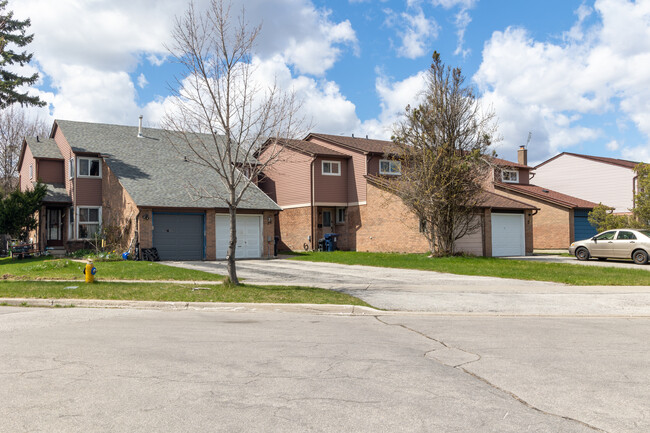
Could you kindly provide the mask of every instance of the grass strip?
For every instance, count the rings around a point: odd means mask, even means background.
[[[260,286],[250,285],[230,286],[205,284],[193,285],[162,283],[121,283],[97,281],[91,284],[84,283],[29,281],[0,281],[0,297],[11,298],[27,298],[48,299],[52,298],[71,299],[133,300],[150,301],[187,302],[272,303],[296,303],[353,305],[370,306],[356,297],[326,289],[291,286]]]
[[[483,276],[564,283],[572,285],[644,286],[650,284],[650,274],[649,270],[575,265],[569,264],[530,262],[529,261],[482,257],[467,257],[463,256],[453,257],[430,258],[423,254],[375,253],[337,251],[333,252],[310,252],[297,254],[287,259],[306,261],[336,263],[350,265],[360,265],[433,271],[462,275]]]
[[[96,278],[123,280],[164,280],[219,281],[225,277],[219,275],[200,271],[168,266],[157,263],[144,261],[115,261],[111,262],[98,262],[94,264],[97,270]],[[38,257],[22,260],[7,258],[0,259],[0,276],[5,279],[34,279],[38,278],[53,279],[73,279],[84,280],[83,270],[86,263],[65,259],[54,259],[50,257]]]

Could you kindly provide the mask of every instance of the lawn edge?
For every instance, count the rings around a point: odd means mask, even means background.
[[[388,312],[370,307],[344,304],[326,304],[248,303],[206,302],[149,301],[115,300],[54,298],[45,299],[35,298],[0,298],[0,305],[5,306],[32,307],[71,307],[94,308],[133,309],[168,310],[176,311],[189,310],[214,311],[243,312],[268,311],[281,312],[308,312],[320,314],[362,316],[384,314]]]

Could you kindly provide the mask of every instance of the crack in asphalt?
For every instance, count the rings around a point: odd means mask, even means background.
[[[466,365],[480,361],[482,359],[480,355],[448,344],[443,341],[430,336],[400,323],[391,323],[381,320],[379,316],[373,316],[379,322],[387,326],[393,326],[400,327],[406,330],[417,334],[427,339],[435,342],[449,349],[454,349],[477,357],[478,359],[466,362],[456,365],[449,365],[440,360],[433,358],[434,361],[461,371],[484,383],[494,389],[498,391],[506,394],[518,402],[531,409],[542,414],[577,423],[597,432],[609,433],[608,431],[592,425],[580,420],[567,416],[546,411],[531,404],[514,393],[502,388],[483,377],[463,367]],[[424,353],[424,358],[429,353],[434,352],[439,349],[434,349]]]

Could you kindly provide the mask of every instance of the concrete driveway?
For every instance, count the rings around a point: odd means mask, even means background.
[[[587,261],[582,261],[578,260],[574,257],[555,255],[536,255],[532,256],[521,256],[503,257],[506,259],[530,261],[550,263],[557,263],[577,265],[587,266],[608,267],[645,270],[650,271],[650,264],[646,265],[636,265],[631,260],[611,259],[603,260],[591,259]]]
[[[489,314],[534,315],[601,315],[650,316],[650,287],[569,286],[555,283],[457,275],[427,271],[397,269],[277,259],[273,260],[245,260],[237,262],[238,276],[251,284],[294,285],[327,288],[351,294],[378,308],[391,310],[462,314],[472,313]],[[226,262],[161,262],[168,265],[200,270],[226,275]]]

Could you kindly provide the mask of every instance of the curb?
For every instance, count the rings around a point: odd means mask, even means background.
[[[282,304],[260,303],[228,303],[206,302],[181,302],[147,301],[109,300],[77,299],[46,299],[24,298],[0,298],[0,302],[3,306],[34,307],[71,307],[94,308],[135,309],[143,309],[177,311],[187,310],[204,311],[251,312],[260,311],[283,312],[305,312],[328,315],[345,315],[356,316],[394,314],[394,312],[388,312],[364,306],[325,304]]]

